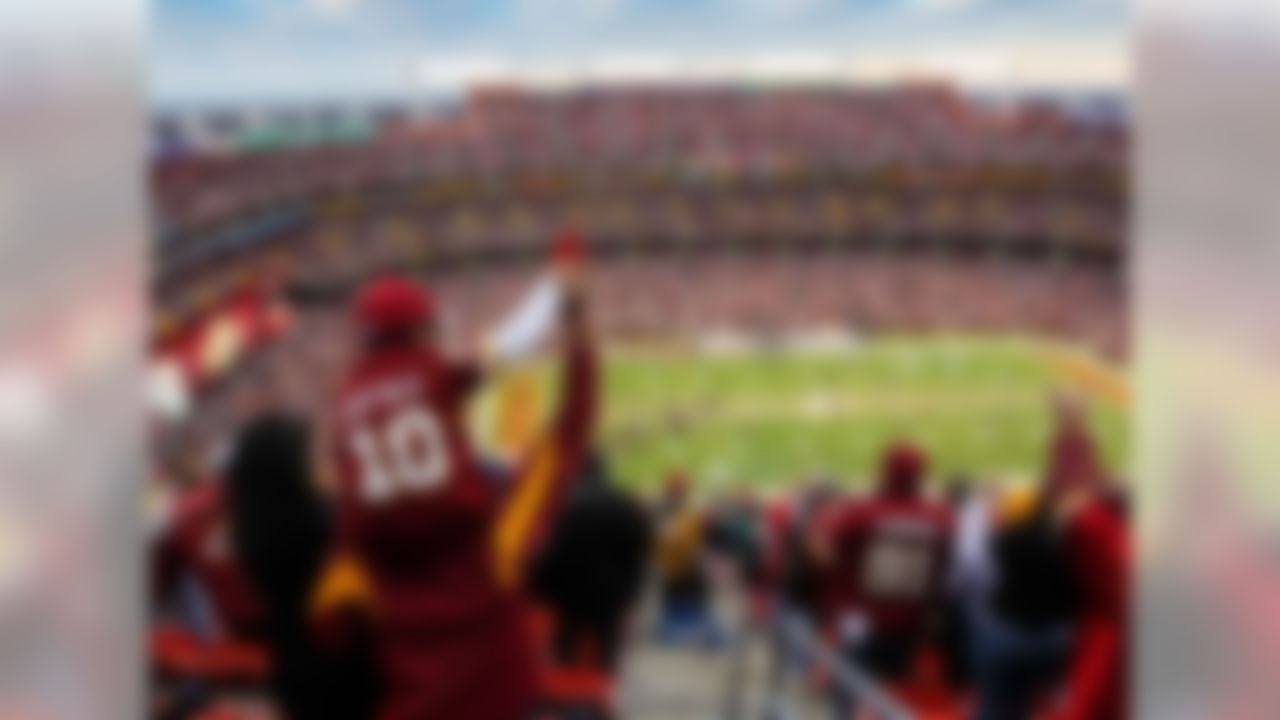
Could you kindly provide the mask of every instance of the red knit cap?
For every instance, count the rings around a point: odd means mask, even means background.
[[[883,457],[881,469],[882,490],[892,494],[913,494],[917,493],[927,466],[927,459],[922,449],[912,443],[901,441],[891,446]]]
[[[358,321],[365,330],[372,333],[386,333],[408,330],[424,325],[435,316],[435,304],[429,292],[418,284],[406,278],[395,276],[385,276],[370,281],[360,291],[355,304],[355,313]]]

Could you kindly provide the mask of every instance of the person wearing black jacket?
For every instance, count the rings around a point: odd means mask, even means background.
[[[283,413],[266,412],[249,421],[239,433],[227,477],[232,549],[264,609],[267,640],[272,658],[271,692],[288,720],[372,718],[376,707],[376,670],[369,646],[356,643],[338,653],[322,648],[309,633],[307,611],[309,596],[333,537],[331,513],[310,478],[307,426],[302,421]]]
[[[627,617],[637,603],[644,581],[652,531],[647,513],[635,499],[613,486],[603,459],[596,453],[588,457],[561,518],[533,568],[532,586],[535,596],[552,615],[554,626],[551,639],[553,663],[559,667],[592,668],[608,678],[617,667]]]

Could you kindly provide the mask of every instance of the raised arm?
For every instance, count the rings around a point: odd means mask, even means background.
[[[581,268],[575,265],[563,267],[560,273],[564,294],[561,315],[563,365],[560,385],[562,396],[554,422],[553,433],[566,461],[575,471],[584,458],[591,441],[597,407],[598,366],[595,347],[586,315],[586,301],[581,286]]]
[[[598,369],[595,344],[591,335],[582,285],[583,270],[580,256],[566,255],[564,248],[559,248],[556,271],[562,299],[559,311],[562,360],[559,403],[550,426],[518,468],[515,484],[496,529],[494,544],[496,574],[502,583],[514,588],[523,579],[525,569],[560,510],[566,490],[577,475],[591,444],[597,409]]]

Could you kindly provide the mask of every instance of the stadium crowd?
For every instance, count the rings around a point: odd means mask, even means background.
[[[1079,406],[1058,402],[1056,435],[1039,484],[1010,490],[932,476],[926,455],[907,440],[886,449],[877,488],[862,494],[815,482],[778,497],[703,498],[677,469],[659,498],[639,499],[619,489],[592,438],[597,346],[616,341],[688,339],[719,327],[768,334],[831,327],[857,332],[959,330],[1053,334],[1122,356],[1123,129],[1036,104],[983,106],[942,87],[887,90],[616,90],[547,95],[495,88],[425,120],[391,114],[367,139],[230,152],[181,148],[156,159],[158,349],[247,289],[289,308],[253,333],[261,342],[199,382],[194,413],[156,421],[149,501],[153,579],[150,642],[154,718],[590,718],[616,715],[620,656],[640,640],[633,621],[652,575],[659,595],[654,642],[724,649],[729,631],[717,616],[712,568],[730,566],[759,629],[774,634],[778,672],[800,670],[841,719],[869,708],[786,629],[798,622],[922,715],[989,719],[1126,717],[1124,667],[1128,557],[1123,496],[1097,457]],[[559,412],[505,463],[476,455],[460,417],[472,390],[492,368],[461,362],[531,284],[557,287],[563,375]],[[545,238],[568,223],[586,239],[563,238],[553,269],[545,268]],[[414,281],[426,281],[455,314],[436,308]],[[388,427],[370,440],[362,423]],[[389,268],[414,277],[387,281]]]
[[[985,102],[968,97],[943,84],[870,89],[689,87],[589,88],[561,93],[512,88],[479,88],[459,107],[437,109],[425,116],[385,116],[363,139],[325,142],[308,128],[337,121],[324,112],[284,111],[271,120],[283,134],[279,142],[265,147],[251,146],[236,137],[253,133],[251,112],[197,119],[224,130],[220,140],[200,146],[199,132],[184,132],[181,118],[161,118],[157,133],[174,139],[157,147],[155,188],[166,223],[184,227],[282,202],[320,190],[353,189],[365,184],[430,179],[449,181],[429,188],[429,197],[443,201],[471,194],[477,200],[494,199],[499,191],[520,189],[531,200],[571,188],[603,190],[621,185],[657,191],[673,184],[734,184],[747,187],[781,179],[803,182],[825,177],[885,181],[900,187],[972,188],[999,183],[1030,190],[1045,183],[1104,191],[1118,181],[1124,150],[1124,126],[1113,118],[1082,118],[1051,102]]]

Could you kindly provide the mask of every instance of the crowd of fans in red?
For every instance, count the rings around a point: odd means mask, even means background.
[[[485,692],[473,669],[414,658],[413,646],[472,648],[468,635],[437,636],[434,621],[401,619],[396,681],[369,669],[387,666],[386,638],[366,637],[346,622],[311,623],[312,586],[321,575],[352,592],[321,550],[350,530],[349,520],[309,487],[342,493],[344,469],[328,436],[305,442],[306,426],[331,428],[341,413],[332,402],[367,348],[348,334],[342,300],[362,278],[395,267],[429,279],[454,312],[432,317],[444,337],[485,328],[537,271],[550,229],[569,223],[584,231],[593,261],[580,290],[593,300],[595,327],[604,339],[681,339],[724,326],[761,334],[831,326],[860,332],[952,330],[1047,333],[1078,340],[1113,355],[1122,354],[1123,129],[1030,103],[995,109],[939,87],[886,90],[614,90],[548,96],[495,88],[425,120],[392,117],[368,145],[287,148],[253,153],[187,153],[156,159],[158,339],[245,286],[266,287],[295,306],[289,331],[202,394],[192,418],[156,430],[157,498],[155,533],[155,614],[151,635],[157,718],[228,712],[227,698],[266,687],[296,717],[420,717],[422,707],[459,709]],[[1025,718],[1034,706],[1061,718],[1124,718],[1123,641],[1128,562],[1124,515],[1077,415],[1065,410],[1044,484],[1012,522],[990,503],[967,522],[964,502],[950,508],[926,498],[927,460],[908,445],[889,451],[880,492],[854,501],[801,493],[774,509],[738,502],[703,526],[684,561],[670,559],[668,534],[682,538],[685,503],[675,491],[653,514],[664,600],[659,639],[716,638],[701,609],[701,547],[750,548],[743,574],[773,618],[803,616],[854,662],[888,683],[915,684],[920,658],[940,651],[959,683],[948,699],[975,694],[978,718]],[[487,695],[494,719],[524,717],[536,703],[582,702],[606,713],[617,648],[647,562],[647,520],[603,524],[634,529],[607,553],[520,566],[520,593],[540,595],[547,620],[535,634],[554,667],[586,665],[595,674],[548,673],[531,680],[519,653],[502,651],[512,694]],[[592,516],[636,518],[635,505],[597,478],[549,529],[548,548],[576,546],[604,531]],[[255,489],[251,526],[268,529],[254,541],[233,521],[237,475],[280,477],[278,493]],[[509,651],[513,614],[484,629]],[[249,545],[286,547],[247,567],[242,553]],[[244,458],[259,434],[271,451],[250,471]],[[393,558],[373,585],[393,583],[404,568]],[[480,527],[491,521],[468,497],[457,498]],[[839,713],[852,713],[858,699],[833,689]],[[607,587],[578,592],[600,574],[619,574]],[[484,590],[485,604],[511,609],[502,592]],[[287,405],[293,417],[258,420]]]
[[[1097,458],[1078,409],[1066,403],[1058,409],[1059,430],[1041,485],[1020,499],[956,482],[945,488],[929,474],[927,458],[909,443],[888,449],[878,491],[848,497],[832,485],[814,484],[767,502],[745,494],[716,501],[709,509],[689,501],[689,480],[677,479],[649,511],[613,486],[597,457],[564,507],[547,525],[541,556],[519,563],[522,590],[539,598],[533,632],[545,659],[538,683],[519,685],[524,698],[539,697],[548,707],[607,712],[613,702],[618,658],[634,637],[625,632],[649,568],[658,575],[661,600],[655,636],[659,642],[724,647],[726,629],[716,620],[708,571],[715,556],[728,559],[751,600],[754,622],[764,629],[798,621],[811,626],[853,663],[920,709],[940,717],[1018,718],[1045,711],[1045,717],[1124,717],[1123,663],[1128,554],[1122,493]],[[362,363],[360,347],[343,347],[345,317],[322,313],[306,317],[235,376],[233,385],[190,423],[213,437],[232,429],[228,449],[200,454],[183,442],[157,464],[168,473],[156,488],[184,488],[154,534],[156,604],[152,640],[159,717],[183,717],[228,710],[237,691],[258,699],[266,686],[302,717],[350,703],[352,718],[374,706],[380,681],[370,648],[324,660],[281,679],[273,653],[310,654],[329,631],[309,625],[311,599],[326,562],[318,549],[330,544],[333,495],[346,471],[334,468],[334,447],[322,433],[305,449],[306,427],[333,427],[334,400],[350,367]],[[777,640],[777,663],[796,664],[847,718],[859,703],[792,638]],[[270,557],[269,570],[245,570],[246,538],[236,538],[236,511],[274,528],[260,544],[295,548],[308,537],[312,545]],[[293,449],[293,459],[246,465],[243,458],[261,433]],[[293,577],[285,610],[265,611],[259,593]],[[277,496],[263,488],[244,496],[246,483],[263,483],[293,487]],[[494,644],[478,637],[457,639],[461,648]],[[309,507],[310,521],[286,521]],[[484,558],[460,555],[479,568]],[[288,421],[274,417],[288,407]]]

